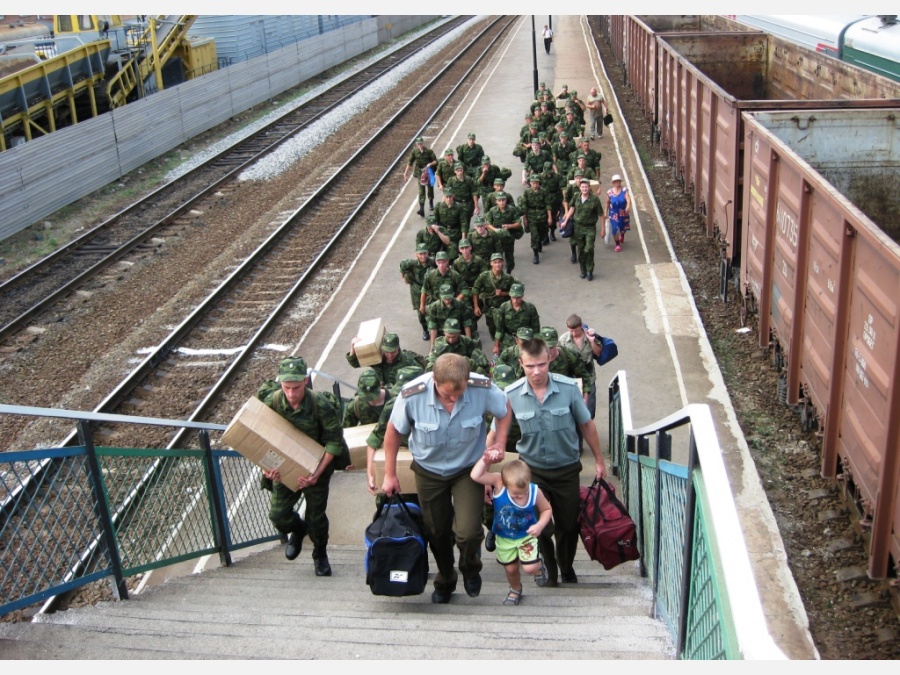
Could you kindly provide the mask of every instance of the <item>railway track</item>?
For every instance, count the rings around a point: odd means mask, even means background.
[[[172,236],[172,231],[190,226],[205,209],[205,201],[219,197],[232,186],[241,171],[276,149],[363,89],[466,21],[469,17],[457,17],[413,41],[271,123],[180,177],[171,181],[102,222],[87,232],[0,284],[0,343],[9,340],[53,305],[133,252],[145,254],[158,248],[152,238]]]

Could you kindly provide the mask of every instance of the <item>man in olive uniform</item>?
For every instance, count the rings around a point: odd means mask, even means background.
[[[503,241],[513,236],[509,232],[503,231],[494,232],[488,229],[484,218],[479,215],[474,218],[473,222],[474,228],[470,231],[468,239],[472,245],[473,253],[484,260],[490,261],[494,253],[498,253],[503,254]]]
[[[542,326],[539,337],[547,343],[550,358],[549,371],[575,379],[581,379],[583,396],[586,406],[588,403],[589,387],[586,383],[590,378],[591,374],[586,366],[577,353],[559,344],[558,332],[553,326]]]
[[[513,156],[518,157],[523,163],[532,135],[537,134],[537,125],[533,123],[533,115],[530,111],[525,117],[525,125],[522,126],[518,135],[518,139],[513,151]],[[532,124],[534,124],[534,132],[531,131]]]
[[[555,233],[557,221],[561,216],[561,212],[563,203],[563,188],[565,184],[565,179],[553,170],[551,163],[545,161],[543,173],[541,175],[542,180],[541,184],[547,196],[552,216],[549,228],[549,241],[556,241]]]
[[[566,175],[571,167],[575,162],[575,156],[577,152],[577,148],[574,143],[570,140],[567,132],[564,129],[560,134],[560,141],[553,146],[553,158],[555,169],[560,175]]]
[[[579,172],[582,178],[589,181],[593,180],[599,183],[599,179],[595,171],[586,166],[587,156],[580,152],[575,157],[576,163],[566,176],[569,181],[575,180],[577,172]],[[575,192],[577,195],[577,188]]]
[[[505,231],[511,236],[501,241],[508,271],[512,273],[515,266],[514,250],[515,242],[525,234],[522,224],[522,214],[515,205],[509,204],[507,193],[498,193],[496,197],[498,206],[493,207],[485,216],[485,221],[489,230],[496,232]]]
[[[525,163],[522,172],[522,184],[527,186],[530,175],[534,173],[540,173],[543,169],[544,163],[548,161],[552,162],[553,158],[551,152],[543,148],[538,138],[532,138],[531,147],[526,156]]]
[[[402,367],[409,366],[418,366],[424,369],[425,357],[417,353],[400,348],[400,342],[398,334],[386,332],[383,337],[381,347],[382,359],[380,363],[370,366],[377,374],[384,387],[390,387],[396,382],[397,374]],[[345,354],[345,358],[352,367],[357,368],[361,367],[355,351],[355,345],[360,339],[356,335],[351,341],[350,350]]]
[[[567,107],[565,118],[565,130],[571,139],[581,137],[583,126],[579,124],[572,109]]]
[[[486,155],[482,158],[482,163],[479,174],[476,178],[479,194],[482,200],[483,211],[487,211],[486,199],[494,190],[494,182],[498,179],[504,180],[510,177],[512,172],[508,169],[500,167],[491,163],[490,157]]]
[[[600,176],[600,166],[602,155],[599,151],[595,150],[590,147],[590,140],[586,137],[582,137],[580,141],[579,150],[580,154],[584,154],[586,158],[585,167],[593,170],[596,175]]]
[[[475,179],[480,171],[481,166],[484,155],[484,151],[481,145],[476,143],[476,135],[470,132],[467,137],[467,142],[457,147],[457,153],[458,161],[464,165],[466,175]]]
[[[505,188],[506,180],[498,177],[494,180],[493,187],[493,191],[488,194],[486,198],[483,199],[483,212],[486,213],[496,205],[496,197],[498,193],[505,192]]]
[[[424,217],[424,203],[427,190],[429,205],[433,211],[434,189],[428,178],[423,176],[423,172],[430,167],[433,168],[437,167],[438,162],[433,150],[427,148],[423,137],[418,137],[415,142],[415,146],[410,153],[407,165],[404,171],[404,182],[409,179],[411,171],[415,168],[415,174],[419,182],[418,202],[419,206],[418,215]]]
[[[533,304],[524,300],[524,285],[520,283],[515,283],[510,287],[509,300],[503,303],[495,313],[495,320],[496,326],[494,336],[495,340],[493,354],[498,357],[502,349],[515,344],[515,336],[519,328],[528,327],[535,333],[539,332],[541,324],[538,312]]]
[[[451,268],[448,253],[440,252],[435,257],[436,268],[426,273],[423,283],[419,307],[422,312],[426,314],[426,306],[439,298],[439,290],[442,285],[449,285],[453,290],[453,295],[462,301],[466,297],[464,293],[468,288],[466,282],[459,274]]]
[[[357,392],[345,406],[342,424],[343,429],[370,424],[377,422],[383,410],[386,401],[389,396],[388,392],[381,382],[376,372],[370,368],[366,368],[360,374],[357,384]]]
[[[480,348],[477,340],[465,335],[461,335],[461,324],[456,318],[448,318],[443,325],[443,336],[437,338],[427,359],[426,371],[432,371],[437,358],[445,353],[456,353],[465,356],[469,361],[471,370],[486,376],[490,375],[491,364],[487,357]]]
[[[504,271],[504,257],[502,252],[496,252],[491,255],[490,262],[491,269],[481,274],[476,281],[472,291],[473,311],[475,317],[485,316],[489,334],[492,340],[496,332],[495,312],[509,298],[511,286],[518,282],[514,277]]]
[[[461,238],[467,234],[468,228],[468,222],[461,206],[455,203],[455,197],[452,189],[448,187],[444,191],[442,200],[436,207],[434,216],[436,223],[448,237],[451,242],[444,247],[453,261],[458,257],[458,245]]]
[[[424,314],[420,312],[420,297],[425,275],[429,270],[437,268],[435,262],[429,255],[427,244],[421,243],[416,245],[416,259],[403,259],[399,264],[401,276],[410,289],[411,302],[423,331],[423,340],[429,340],[430,338],[427,328],[427,321]]]
[[[473,253],[471,243],[469,239],[465,238],[459,242],[459,249],[460,255],[451,265],[452,269],[461,275],[468,288],[463,291],[464,300],[471,308],[471,297],[474,284],[478,277],[481,273],[490,269],[489,263]],[[473,337],[478,330],[477,319],[473,315],[472,319]]]
[[[585,112],[587,108],[585,102],[578,97],[578,91],[573,90],[570,97],[570,101],[567,105],[573,109],[575,121],[580,125],[583,131],[585,127]]]
[[[311,390],[306,361],[299,357],[288,357],[280,362],[277,380],[265,382],[257,392],[257,398],[308,436],[325,447],[325,452],[314,472],[308,476],[297,478],[298,491],[294,491],[280,482],[279,470],[263,471],[261,487],[271,491],[269,517],[275,528],[289,537],[284,555],[293,561],[301,552],[303,538],[308,534],[314,546],[312,554],[316,576],[331,576],[332,572],[326,549],[329,537],[329,522],[326,514],[330,483],[334,470],[334,459],[348,450],[343,437],[339,404],[331,396]],[[305,521],[293,510],[300,497],[305,497],[306,506]]]
[[[503,349],[497,358],[496,363],[506,365],[512,368],[513,380],[524,376],[524,372],[519,361],[520,351],[520,347],[523,342],[534,337],[533,330],[528,327],[520,327],[516,332],[514,344]]]
[[[452,242],[448,233],[437,223],[437,219],[433,214],[429,214],[426,218],[426,225],[416,233],[416,246],[424,245],[429,253],[433,256],[442,251],[447,251]]]
[[[597,224],[600,220],[600,239],[605,235],[605,222],[603,206],[597,195],[590,192],[590,183],[582,178],[580,185],[580,195],[570,204],[562,222],[566,223],[570,218],[574,218],[574,232],[573,237],[577,249],[581,272],[581,279],[587,277],[588,281],[593,281],[595,242],[597,238]]]
[[[464,233],[468,231],[472,216],[480,213],[478,205],[478,188],[473,178],[465,174],[465,167],[461,162],[457,162],[454,166],[454,177],[450,179],[447,185],[453,192],[455,200],[463,210],[465,217],[465,225],[463,228]]]
[[[454,158],[454,150],[450,148],[445,149],[443,158],[439,161],[435,173],[435,182],[437,187],[441,190],[445,190],[450,180],[454,175],[454,166],[456,162]]]
[[[438,299],[426,305],[426,313],[431,341],[430,349],[433,349],[438,336],[443,334],[443,326],[450,319],[455,319],[465,332],[467,337],[472,338],[472,315],[470,305],[456,298],[453,287],[446,284],[440,287],[438,293]]]
[[[529,230],[534,264],[539,264],[539,254],[542,250],[542,246],[548,234],[548,229],[552,221],[552,216],[548,198],[541,186],[541,178],[539,174],[535,174],[530,177],[530,188],[520,197],[519,208],[523,213],[523,225]]]

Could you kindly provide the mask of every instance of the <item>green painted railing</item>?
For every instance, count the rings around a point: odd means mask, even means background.
[[[680,659],[786,659],[768,632],[712,420],[708,405],[693,405],[641,429],[633,429],[625,371],[618,372],[609,386],[609,445],[612,467],[621,479],[622,499],[638,528],[642,573],[650,578],[653,595],[653,612],[669,626]],[[675,442],[687,444],[688,465],[673,464],[671,448]]]

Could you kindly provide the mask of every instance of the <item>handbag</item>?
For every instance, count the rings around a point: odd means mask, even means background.
[[[602,479],[595,479],[591,486],[581,486],[580,491],[581,505],[578,518],[579,531],[582,542],[590,558],[599,562],[607,571],[624,562],[640,559],[637,543],[636,527],[623,504],[616,497],[614,488]]]
[[[605,126],[611,126],[613,122],[613,117],[611,113],[607,113],[603,118],[603,122]]]
[[[404,502],[398,495],[394,495],[384,502],[365,531],[364,538],[367,547],[365,561],[366,581],[374,595],[399,597],[423,593],[427,582],[429,567],[422,514],[418,504]]]
[[[569,219],[564,226],[559,226],[559,233],[562,238],[569,238],[573,235],[574,229],[574,224],[572,219]]]
[[[596,334],[595,341],[601,345],[601,354],[593,356],[599,366],[604,365],[615,358],[618,354],[618,349],[616,344],[612,338],[604,337]]]
[[[626,213],[622,213],[620,216],[621,230],[624,231],[630,231],[630,214]]]
[[[607,245],[611,245],[613,240],[612,229],[612,223],[607,221],[605,231],[604,240]]]

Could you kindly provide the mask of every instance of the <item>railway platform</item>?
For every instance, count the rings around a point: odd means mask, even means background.
[[[509,658],[500,638],[483,644],[490,623],[527,620],[534,633],[547,632],[548,640],[524,651],[517,645],[515,658],[673,658],[662,624],[647,618],[650,591],[631,565],[606,573],[579,549],[575,568],[581,583],[557,589],[535,589],[523,605],[529,613],[498,617],[503,573],[487,565],[482,596],[432,608],[426,596],[395,601],[372,597],[357,578],[362,576],[362,532],[371,519],[373,499],[365,487],[364,471],[335,474],[329,501],[333,579],[315,579],[306,549],[297,562],[286,562],[279,546],[255,553],[234,566],[187,577],[202,567],[195,562],[152,573],[151,583],[162,587],[123,603],[69,612],[47,618],[34,634],[30,624],[7,625],[0,633],[0,655],[4,658],[385,658]],[[583,16],[553,17],[554,41],[549,55],[543,52],[539,24],[533,36],[530,17],[521,17],[446,126],[424,130],[425,143],[437,152],[463,143],[472,131],[494,163],[513,170],[506,188],[516,198],[522,194],[521,163],[511,153],[525,112],[533,99],[532,48],[537,41],[537,77],[556,93],[566,84],[584,99],[592,86],[601,88],[616,122],[591,146],[602,152],[601,179],[604,194],[614,173],[622,175],[633,199],[632,229],[620,254],[599,242],[593,282],[580,279],[566,241],[559,238],[544,249],[538,265],[532,264],[527,236],[517,243],[514,276],[525,284],[525,298],[536,305],[543,324],[563,329],[568,315],[578,312],[592,328],[615,339],[620,349],[616,362],[598,370],[598,427],[602,441],[609,434],[602,404],[604,388],[616,370],[628,371],[634,426],[641,427],[695,402],[710,406],[769,630],[776,644],[789,659],[817,658],[804,610],[786,562],[783,544],[684,277],[665,232],[665,215],[658,211]],[[416,213],[416,187],[413,179],[403,189],[364,248],[347,254],[347,273],[324,311],[297,341],[297,351],[316,370],[354,385],[359,374],[343,357],[361,321],[379,317],[400,337],[402,348],[428,353],[398,268],[401,259],[413,257],[416,233],[425,223]],[[305,628],[321,631],[320,615],[327,615],[330,635],[304,635]],[[147,639],[148,624],[170,632],[166,638]],[[208,620],[216,612],[226,615],[228,632]],[[588,457],[581,479],[590,483],[594,466]],[[416,650],[405,646],[404,636],[416,635]],[[330,388],[330,382],[316,378],[317,389]],[[483,343],[491,341],[482,322]]]

